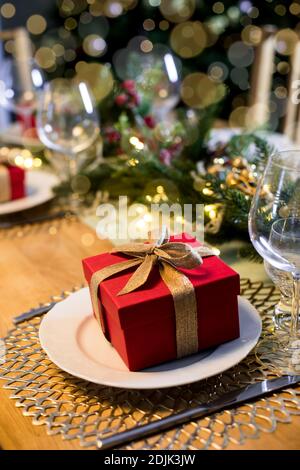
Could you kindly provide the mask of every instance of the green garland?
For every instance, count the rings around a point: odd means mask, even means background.
[[[106,122],[102,129],[103,143],[103,154],[100,162],[95,154],[92,163],[81,169],[80,174],[88,183],[88,190],[81,194],[86,202],[91,202],[99,191],[109,193],[111,200],[121,195],[127,195],[130,201],[146,204],[153,201],[155,190],[158,186],[163,187],[169,203],[191,204],[204,203],[209,210],[205,215],[205,222],[208,235],[222,239],[231,238],[240,238],[248,240],[248,216],[252,198],[258,178],[261,173],[272,150],[266,141],[255,133],[244,133],[231,137],[226,145],[219,145],[212,151],[209,147],[210,130],[218,112],[218,104],[202,110],[187,110],[183,108],[176,109],[176,119],[170,122],[155,123],[150,113],[145,115],[145,106],[139,101],[134,82],[128,81],[120,85],[114,105],[109,101],[113,115],[119,109],[119,115],[115,122]],[[232,173],[233,177],[238,177],[239,170],[234,168],[236,158],[241,160],[244,174],[252,174],[246,192],[242,183],[238,185],[228,183],[228,176]],[[75,185],[65,182],[55,189],[58,195],[67,195]],[[218,171],[212,171],[216,160]],[[199,162],[202,162],[202,170],[199,169]],[[109,116],[109,111],[102,115]]]

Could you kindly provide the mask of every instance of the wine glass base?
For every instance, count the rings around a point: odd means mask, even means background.
[[[298,339],[291,340],[288,333],[281,331],[283,332],[268,336],[259,341],[255,349],[255,355],[258,362],[276,374],[285,375],[300,375],[300,338]]]

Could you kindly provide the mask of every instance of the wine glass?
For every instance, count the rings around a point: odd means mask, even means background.
[[[73,191],[71,199],[71,205],[73,210],[78,211],[79,195],[76,191],[76,185],[72,184],[76,179],[78,172],[78,166],[79,154],[89,148],[94,142],[99,135],[99,120],[94,98],[88,84],[82,81],[77,81],[66,79],[55,79],[45,85],[43,93],[41,97],[37,115],[37,126],[39,138],[46,147],[53,151],[66,156],[69,167],[69,174]]]
[[[142,95],[145,100],[150,102],[153,115],[157,122],[164,121],[169,113],[178,103],[180,99],[180,76],[179,63],[168,49],[161,46],[154,48],[151,53],[139,53],[139,70],[135,78],[139,94]]]
[[[37,108],[38,97],[44,86],[44,77],[36,62],[32,59],[27,60],[7,58],[2,61],[0,69],[0,105],[9,111],[15,113],[22,122],[24,131],[27,131],[35,127],[34,118],[34,114]]]
[[[271,366],[282,373],[296,374],[300,372],[300,342],[299,319],[300,293],[300,151],[282,151],[270,156],[264,173],[259,183],[251,206],[249,218],[249,231],[251,240],[255,248],[265,261],[275,268],[289,273],[292,277],[292,301],[290,331],[288,332],[284,329],[277,329],[271,338],[266,338],[257,348],[258,353],[265,362],[269,362]]]

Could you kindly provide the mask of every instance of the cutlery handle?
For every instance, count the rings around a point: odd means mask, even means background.
[[[260,398],[299,383],[300,381],[300,375],[296,376],[284,376],[273,379],[268,379],[259,383],[250,384],[240,389],[231,391],[207,404],[193,407],[149,423],[148,424],[136,426],[131,429],[98,440],[98,448],[104,450],[120,446],[136,440],[140,440],[187,423],[200,418],[208,416],[212,414],[234,406],[238,406],[246,402]]]
[[[58,211],[51,214],[43,214],[38,216],[34,216],[30,218],[26,218],[18,220],[12,221],[6,221],[0,222],[0,228],[3,229],[7,229],[12,228],[17,226],[30,225],[37,223],[40,223],[57,219],[61,219],[68,216],[74,215],[72,212],[68,211],[68,212],[61,210],[62,211]]]
[[[49,304],[48,305],[36,308],[28,312],[26,312],[13,318],[12,322],[16,325],[23,322],[31,319],[35,317],[40,316],[48,312],[57,302],[53,302]]]
[[[198,419],[218,411],[228,406],[227,402],[220,405],[214,406],[213,403],[203,406],[194,407],[171,415],[144,425],[134,427],[131,429],[98,440],[98,446],[100,450],[105,450],[117,447],[137,440],[144,439],[151,436],[174,428],[189,422],[194,419]]]

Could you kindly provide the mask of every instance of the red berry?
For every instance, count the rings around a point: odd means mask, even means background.
[[[154,128],[156,124],[154,119],[153,116],[149,115],[148,115],[144,117],[144,121],[148,128],[153,129]]]
[[[121,135],[120,134],[117,130],[112,127],[108,127],[110,128],[105,129],[104,133],[105,137],[110,144],[116,143],[117,142],[121,139]]]
[[[121,84],[122,88],[129,92],[131,92],[135,91],[135,81],[133,80],[126,80]]]
[[[123,93],[115,97],[115,103],[119,106],[123,106],[127,103],[128,99],[127,95]]]
[[[172,155],[170,151],[166,149],[161,149],[159,157],[160,161],[166,165],[166,166],[170,166],[171,165]]]

